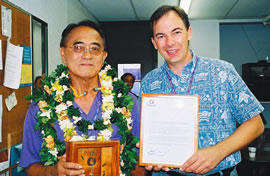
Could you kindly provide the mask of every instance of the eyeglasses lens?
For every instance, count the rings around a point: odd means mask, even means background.
[[[72,47],[74,52],[76,53],[83,54],[86,52],[87,48],[86,46],[79,45],[75,45]],[[100,47],[94,46],[93,46],[89,48],[89,53],[93,55],[98,55],[102,52],[101,51]]]

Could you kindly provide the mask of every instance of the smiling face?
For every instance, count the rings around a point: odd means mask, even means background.
[[[131,75],[128,75],[124,77],[123,81],[127,84],[129,90],[130,92],[133,87],[135,81]]]
[[[191,40],[192,36],[192,30],[190,26],[188,30],[187,30],[182,19],[179,17],[177,13],[173,11],[169,11],[154,23],[153,28],[153,35],[152,42],[154,46],[159,52],[167,62],[169,67],[172,67],[179,64],[184,66],[186,64],[190,61],[193,59],[189,50],[188,41]]]
[[[99,72],[103,65],[104,61],[107,57],[107,53],[104,49],[104,45],[101,37],[99,33],[95,29],[85,26],[79,26],[81,27],[74,28],[69,34],[66,40],[65,47],[60,47],[60,53],[63,63],[68,67],[71,78],[76,79],[76,78],[89,79],[97,77]],[[86,47],[86,50],[81,53],[76,53],[78,47]],[[101,52],[97,54],[92,51],[100,48]],[[89,47],[91,51],[92,50],[90,54]]]

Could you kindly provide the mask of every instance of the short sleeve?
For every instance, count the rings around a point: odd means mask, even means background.
[[[138,99],[138,98],[133,95],[132,94],[133,101],[134,103],[132,111],[132,117],[133,123],[132,134],[138,137],[139,139],[140,135],[140,105]]]
[[[229,66],[225,74],[227,75],[228,86],[228,90],[227,94],[228,98],[228,101],[231,107],[233,113],[236,119],[240,124],[253,117],[259,114],[263,111],[264,108],[262,106],[256,98],[249,89],[245,83],[236,71],[234,67],[231,64],[230,67]]]
[[[38,131],[34,129],[35,125],[37,121],[36,114],[37,113],[39,109],[38,106],[33,103],[29,106],[29,107],[27,112],[24,124],[23,139],[22,150],[19,165],[24,168],[26,168],[30,166],[30,165],[34,163],[41,162],[40,159],[39,154],[38,154],[41,148],[42,140],[42,134]]]

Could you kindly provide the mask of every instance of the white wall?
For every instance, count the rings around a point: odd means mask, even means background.
[[[205,57],[220,58],[220,50],[219,45],[220,47],[219,28],[219,21],[217,20],[190,20],[190,24],[192,28],[192,39],[190,42],[190,48],[194,50],[197,55]],[[160,54],[158,52],[158,67],[162,65],[164,61],[164,60]]]
[[[32,23],[32,35],[33,35],[32,39],[32,43],[33,47],[32,46],[33,53],[32,58],[34,58],[33,63],[32,61],[33,67],[33,72],[32,70],[33,78],[37,79],[36,78],[37,76],[41,76],[42,74],[42,66],[41,68],[42,62],[42,29],[41,24],[33,20]]]
[[[44,21],[48,24],[48,63],[49,73],[55,69],[57,64],[62,63],[59,53],[59,45],[61,37],[61,34],[63,30],[69,23],[76,22],[86,19],[89,19],[97,22],[95,18],[94,18],[86,8],[84,8],[78,0],[8,0],[12,3],[31,14]]]
[[[197,55],[205,57],[218,58],[220,58],[220,50],[219,25],[219,21],[217,20],[190,20],[190,24],[192,28],[192,39],[190,43],[190,48],[194,50]]]

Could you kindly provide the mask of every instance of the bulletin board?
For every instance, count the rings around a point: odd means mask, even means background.
[[[0,38],[2,41],[3,70],[0,70],[0,93],[2,96],[3,109],[2,120],[2,142],[0,142],[0,151],[2,151],[13,145],[18,144],[16,143],[22,142],[22,135],[25,116],[28,108],[31,102],[25,100],[25,96],[31,93],[31,87],[21,87],[18,89],[14,89],[8,88],[3,86],[4,73],[5,65],[5,61],[7,42],[8,38],[2,34],[2,26],[0,28]],[[6,3],[1,0],[0,4],[12,10],[12,34],[10,42],[15,45],[26,46],[30,46],[31,29],[30,28],[30,15]],[[13,92],[15,92],[17,101],[17,105],[12,109],[8,111],[5,103],[5,99]],[[0,17],[0,25],[2,25],[2,19]]]

